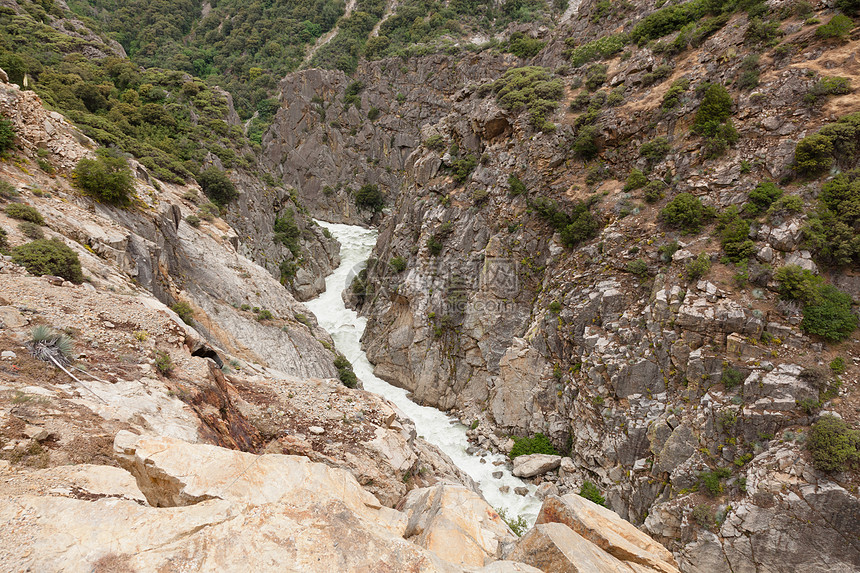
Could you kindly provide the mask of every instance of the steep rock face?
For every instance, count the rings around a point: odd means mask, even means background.
[[[833,410],[855,423],[856,372],[852,366],[839,382],[819,369],[836,356],[857,357],[855,340],[831,347],[801,331],[799,309],[780,300],[772,270],[791,263],[819,273],[800,232],[824,181],[782,182],[786,192],[805,204],[801,211],[777,211],[751,219],[749,274],[723,261],[717,226],[683,235],[658,216],[668,199],[687,191],[718,211],[744,204],[756,184],[792,175],[795,145],[801,137],[855,108],[856,95],[845,95],[811,106],[802,103],[822,74],[860,80],[849,42],[834,49],[812,42],[801,58],[770,54],[760,67],[760,83],[753,92],[731,88],[731,117],[740,141],[710,158],[707,141],[689,130],[707,81],[730,84],[740,75],[754,25],[745,14],[733,14],[724,27],[673,61],[655,48],[626,45],[624,56],[607,59],[603,100],[578,85],[589,79],[585,69],[563,68],[563,41],[570,35],[575,46],[605,34],[596,4],[582,6],[580,18],[563,28],[535,61],[558,72],[565,89],[551,130],[536,131],[526,114],[506,111],[484,90],[466,87],[441,119],[421,125],[423,145],[412,153],[394,210],[382,220],[377,247],[367,272],[354,283],[350,299],[369,320],[363,342],[378,375],[411,391],[419,401],[459,412],[463,421],[481,420],[471,435],[481,447],[501,448],[504,434],[545,434],[571,454],[570,470],[543,475],[565,494],[589,479],[605,491],[608,505],[635,524],[659,511],[666,524],[694,524],[688,537],[665,533],[664,541],[677,555],[682,569],[714,567],[722,547],[752,544],[753,532],[709,534],[705,514],[709,507],[719,519],[751,498],[743,469],[787,441],[801,457],[807,428],[820,408]],[[852,543],[831,554],[823,546],[842,535],[840,528],[798,522],[772,521],[774,537],[816,539],[804,564],[849,569],[860,563]],[[550,198],[568,215],[577,201],[586,201],[601,223],[600,233],[572,248],[540,212],[550,211],[538,198]],[[744,550],[754,571],[778,570],[783,561],[774,552]],[[787,40],[813,42],[813,34],[794,20],[782,24]],[[856,295],[852,271],[833,269],[827,279]],[[814,488],[826,475],[812,470],[782,483]],[[585,127],[593,127],[594,156],[587,163],[578,154]],[[687,272],[687,264],[702,253],[712,265],[704,279]],[[691,82],[674,106],[663,103],[672,83],[685,78]],[[644,173],[650,194],[625,182],[634,168]],[[850,493],[855,474],[835,476],[841,488]],[[525,191],[510,193],[510,174],[524,183]],[[476,160],[463,176],[459,160],[469,155]],[[816,512],[829,513],[820,498],[811,498]],[[767,515],[768,508],[753,504],[753,515]],[[614,106],[606,104],[612,93],[623,94]],[[650,10],[633,6],[637,19]],[[654,141],[665,149],[645,152]],[[710,478],[713,493],[701,494]]]
[[[366,184],[375,184],[386,194],[388,204],[393,205],[403,183],[410,156],[421,143],[421,126],[433,123],[448,112],[459,91],[466,86],[492,77],[516,61],[512,56],[480,54],[457,57],[438,55],[403,62],[400,58],[362,63],[354,78],[347,78],[342,72],[313,69],[290,74],[279,84],[281,107],[263,141],[265,163],[270,170],[281,175],[285,184],[295,187],[302,202],[314,216],[334,222],[370,223],[373,213],[357,210],[351,194]],[[353,103],[345,101],[345,93],[348,87],[358,90]],[[372,109],[379,116],[374,119],[367,117]]]

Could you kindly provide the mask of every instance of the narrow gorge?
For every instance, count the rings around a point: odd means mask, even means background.
[[[333,0],[207,1],[3,0],[0,4],[0,523],[0,569],[11,571],[229,571],[604,572],[851,572],[860,570],[860,103],[860,4],[855,0],[449,0]]]

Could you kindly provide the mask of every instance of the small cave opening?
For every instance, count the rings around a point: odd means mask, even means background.
[[[194,356],[207,358],[211,358],[215,362],[219,368],[223,368],[223,361],[215,350],[205,345],[202,345],[191,353],[193,357]]]

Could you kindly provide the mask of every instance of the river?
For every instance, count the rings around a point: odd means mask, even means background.
[[[330,333],[338,350],[352,363],[356,374],[367,390],[382,396],[394,403],[401,411],[414,421],[419,436],[438,447],[453,460],[456,465],[478,483],[484,497],[495,509],[503,509],[509,518],[523,517],[530,526],[534,524],[541,503],[533,494],[535,487],[513,476],[504,465],[495,466],[493,462],[506,461],[504,456],[484,452],[482,457],[468,454],[466,450],[470,445],[466,437],[466,427],[437,409],[418,405],[409,399],[406,391],[396,387],[374,376],[373,368],[361,347],[360,340],[368,320],[345,306],[341,294],[351,279],[365,264],[376,241],[376,231],[354,226],[316,221],[340,242],[342,263],[326,280],[326,292],[305,304],[316,316],[321,327]],[[528,486],[529,495],[521,496],[514,493],[514,488]],[[491,473],[503,471],[502,478],[494,478]],[[511,489],[506,494],[498,490],[503,485]]]

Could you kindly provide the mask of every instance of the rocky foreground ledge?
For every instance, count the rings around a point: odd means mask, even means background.
[[[140,436],[124,430],[115,435],[114,456],[121,467],[87,464],[24,472],[3,471],[0,507],[0,567],[7,571],[267,571],[530,572],[678,572],[670,552],[618,516],[578,496],[548,497],[535,527],[518,540],[497,513],[475,493],[460,485],[440,484],[411,491],[395,509],[385,507],[348,472],[298,456],[274,454],[259,455],[164,437]]]

